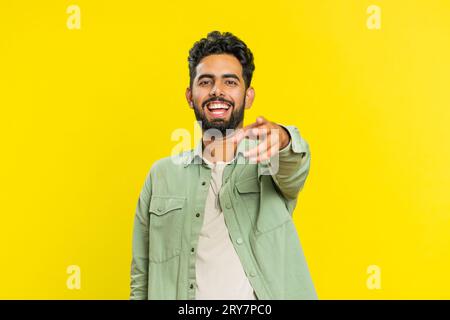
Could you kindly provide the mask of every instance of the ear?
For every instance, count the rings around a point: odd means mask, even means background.
[[[246,98],[245,109],[249,109],[252,105],[255,97],[255,91],[253,87],[249,87],[246,91]]]
[[[189,105],[189,107],[193,109],[194,107],[193,101],[192,98],[192,91],[190,87],[189,86],[186,90],[185,95],[186,95],[186,99]]]

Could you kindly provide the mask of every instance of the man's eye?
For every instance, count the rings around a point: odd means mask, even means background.
[[[207,85],[211,82],[209,81],[200,81],[199,84],[201,86]]]
[[[229,85],[233,86],[237,85],[237,82],[233,80],[226,80],[226,84]]]

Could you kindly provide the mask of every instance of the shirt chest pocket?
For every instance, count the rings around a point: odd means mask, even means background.
[[[273,187],[272,183],[264,185],[255,177],[243,180],[236,183],[236,188],[242,200],[242,203],[246,208],[254,228],[260,234],[272,231],[276,229],[291,219],[283,201]],[[264,190],[263,197],[261,198],[262,190]]]
[[[252,177],[252,178],[245,179],[244,181],[240,181],[236,183],[236,187],[239,193],[242,194],[256,193],[260,193],[260,186],[256,177]]]
[[[248,178],[241,181],[236,182],[235,186],[237,191],[238,197],[240,200],[240,207],[245,208],[245,209],[253,227],[254,228],[256,224],[259,211],[260,195],[260,186],[258,182],[257,178]]]
[[[164,262],[180,254],[181,248],[181,240],[184,215],[184,209],[186,198],[178,196],[164,196],[152,195],[149,209],[150,215],[149,240],[149,260],[152,262]]]

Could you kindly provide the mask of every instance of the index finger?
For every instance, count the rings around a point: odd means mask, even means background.
[[[251,135],[251,130],[258,127],[261,124],[254,122],[242,128],[236,130],[234,137],[234,139],[235,143],[239,144],[245,137],[250,137]]]

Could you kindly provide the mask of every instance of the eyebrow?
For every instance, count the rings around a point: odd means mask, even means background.
[[[231,78],[236,79],[239,83],[240,81],[239,77],[235,74],[226,74],[222,75],[222,78]],[[200,75],[197,81],[199,81],[204,78],[209,78],[214,79],[215,76],[212,74],[203,74],[201,75]]]

